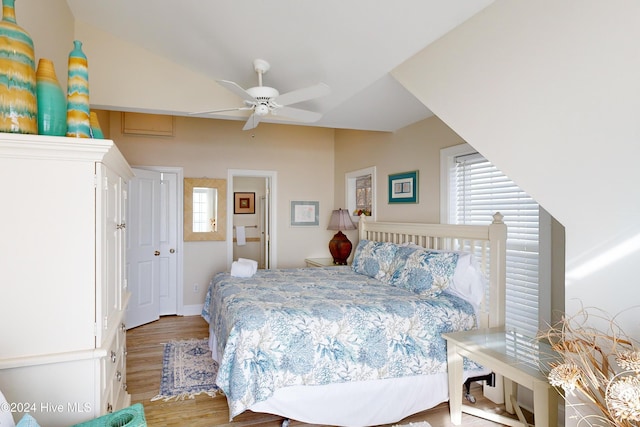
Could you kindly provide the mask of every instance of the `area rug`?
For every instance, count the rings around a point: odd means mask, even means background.
[[[207,339],[189,339],[191,340],[173,341],[165,344],[164,350],[162,375],[160,389],[160,393],[150,400],[162,400],[166,401],[175,400],[193,399],[196,395],[205,394],[213,397],[221,390],[214,384],[217,373],[218,365],[212,358]]]

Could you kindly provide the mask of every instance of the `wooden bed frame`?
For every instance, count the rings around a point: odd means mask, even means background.
[[[507,228],[503,221],[503,215],[498,212],[493,215],[493,222],[487,226],[382,222],[375,222],[367,221],[365,216],[360,216],[359,233],[359,239],[386,242],[401,243],[412,243],[429,249],[440,250],[454,250],[474,253],[484,275],[488,279],[485,297],[480,309],[479,318],[480,327],[503,326],[505,321],[506,247]]]

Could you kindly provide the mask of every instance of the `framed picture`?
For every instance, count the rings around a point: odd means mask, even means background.
[[[319,226],[319,201],[291,201],[291,226]]]
[[[418,171],[405,172],[389,175],[388,203],[418,203]]]
[[[234,214],[255,214],[255,192],[234,192]]]

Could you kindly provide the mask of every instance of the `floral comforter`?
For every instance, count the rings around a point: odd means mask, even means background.
[[[232,277],[227,273],[217,273],[210,286],[202,315],[209,322],[218,342],[219,368],[216,383],[227,395],[231,419],[254,404],[267,399],[279,388],[295,385],[316,385],[438,373],[446,372],[446,343],[441,337],[442,333],[473,328],[476,324],[474,310],[467,301],[445,292],[434,298],[418,295],[399,287],[395,287],[355,272],[349,267],[340,267],[260,270],[251,278]]]

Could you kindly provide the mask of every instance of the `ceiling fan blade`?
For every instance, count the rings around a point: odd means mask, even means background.
[[[219,84],[243,99],[247,101],[253,102],[257,102],[257,100],[236,83],[231,81],[223,80],[217,80],[218,84]]]
[[[330,93],[330,87],[324,83],[318,83],[316,85],[288,92],[277,97],[273,100],[277,105],[284,106],[294,104],[308,100],[324,96]]]
[[[235,111],[240,111],[251,110],[255,107],[238,107],[234,108],[222,109],[215,110],[211,110],[196,112],[189,113],[189,116],[190,115],[211,114],[224,112]]]
[[[247,130],[254,129],[259,124],[260,120],[260,116],[254,113],[249,117],[244,126],[242,130]]]
[[[299,120],[305,122],[314,122],[319,120],[323,115],[319,113],[301,109],[289,107],[282,107],[277,109],[274,115],[280,115]]]

